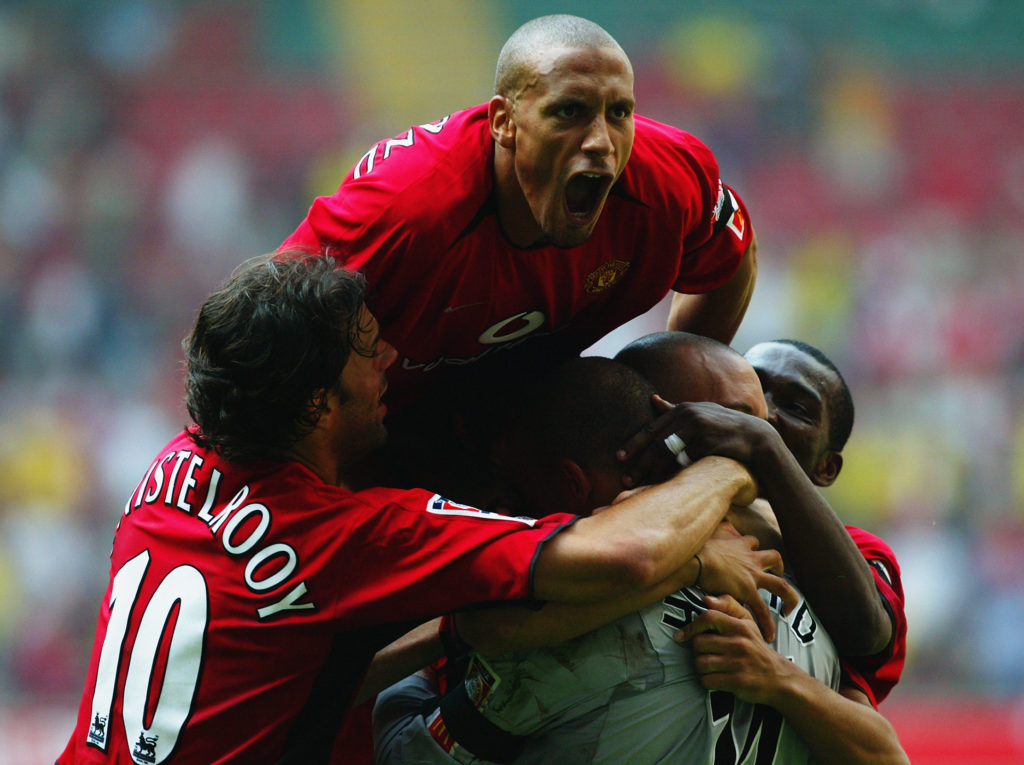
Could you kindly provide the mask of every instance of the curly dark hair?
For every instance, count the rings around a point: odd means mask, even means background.
[[[303,253],[277,253],[248,261],[218,290],[205,299],[192,330],[183,343],[187,371],[185,404],[197,428],[189,429],[192,440],[233,460],[274,459],[312,430],[324,408],[328,391],[343,394],[339,378],[351,352],[368,355],[373,349],[357,347],[360,313],[365,297],[365,280],[360,274],[340,268],[332,257]]]

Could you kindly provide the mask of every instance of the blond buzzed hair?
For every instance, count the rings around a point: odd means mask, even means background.
[[[512,96],[523,87],[525,79],[533,74],[537,57],[542,51],[555,47],[590,48],[614,48],[621,52],[624,58],[629,59],[616,40],[599,25],[581,17],[565,14],[555,14],[536,18],[523,24],[508,38],[499,55],[496,69],[494,91],[496,95]]]

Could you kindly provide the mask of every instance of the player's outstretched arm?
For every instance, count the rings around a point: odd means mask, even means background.
[[[746,610],[733,599],[709,598],[710,609],[676,634],[677,641],[691,640],[695,656],[695,667],[705,688],[731,692],[743,701],[770,706],[778,711],[808,746],[817,761],[838,765],[906,765],[909,761],[890,722],[874,709],[863,694],[851,689],[846,694],[834,691],[782,656],[763,641]]]
[[[729,458],[713,457],[700,461],[667,481],[631,496],[600,513],[581,519],[546,542],[538,556],[534,572],[534,596],[543,601],[591,603],[655,587],[687,565],[708,539],[733,504],[749,504],[756,494],[756,486],[747,469]]]
[[[735,273],[726,283],[711,292],[696,294],[673,293],[667,329],[684,331],[713,338],[727,344],[731,343],[741,323],[751,300],[757,276],[757,240],[754,236]]]
[[[755,609],[755,618],[766,639],[773,640],[775,626],[769,610],[758,590],[765,589],[779,596],[788,605],[796,606],[798,594],[781,575],[781,558],[775,550],[757,550],[756,540],[718,529],[699,553],[700,561],[695,556],[670,577],[652,587],[635,591],[625,596],[591,604],[549,603],[536,611],[517,606],[505,606],[464,612],[456,615],[457,632],[461,639],[485,655],[495,655],[513,650],[524,650],[552,645],[574,638],[658,601],[682,587],[699,584],[716,592],[726,592]]]
[[[671,576],[651,587],[636,590],[626,595],[594,603],[547,603],[537,611],[513,605],[461,612],[455,615],[458,635],[461,640],[485,656],[495,656],[509,651],[541,648],[567,641],[598,628],[661,599],[677,589],[692,582],[699,570],[695,558],[688,565],[679,569],[679,577]]]

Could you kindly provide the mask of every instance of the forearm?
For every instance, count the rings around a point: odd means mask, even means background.
[[[777,696],[768,703],[783,715],[787,722],[808,746],[817,761],[838,765],[903,765],[910,762],[890,722],[867,703],[856,701],[826,687],[819,681],[794,667],[794,672],[782,682]]]
[[[626,595],[591,604],[550,603],[535,611],[513,606],[504,606],[459,614],[457,618],[461,638],[487,656],[511,650],[536,648],[563,642],[641,609],[682,588],[698,584],[710,592],[726,593],[747,606],[767,639],[772,639],[775,627],[771,612],[759,593],[763,589],[780,597],[786,605],[786,612],[797,605],[799,596],[789,583],[778,574],[782,559],[776,551],[757,549],[756,539],[741,536],[721,525],[700,550],[700,558],[691,558],[664,580],[651,587],[636,590]]]
[[[709,609],[680,630],[675,637],[680,642],[692,639],[695,667],[706,689],[732,692],[742,701],[774,708],[804,741],[819,762],[842,765],[861,763],[868,765],[908,762],[890,723],[868,704],[866,696],[852,689],[850,697],[840,695],[798,666],[798,661],[783,657],[756,634],[750,614],[732,598],[709,598]],[[864,703],[852,700],[857,695]]]
[[[872,655],[885,648],[892,636],[892,623],[881,601],[869,566],[843,524],[817,488],[809,481],[792,455],[784,445],[772,449],[772,456],[755,469],[762,495],[770,502],[779,523],[784,541],[787,571],[795,576],[803,593],[834,640],[840,654],[846,656]]]
[[[727,344],[731,342],[742,321],[750,302],[756,281],[757,269],[757,242],[755,236],[741,260],[736,273],[722,286],[711,292],[699,294],[674,293],[666,329],[683,331],[714,338]]]
[[[701,460],[664,483],[638,493],[600,513],[580,520],[548,542],[539,554],[534,573],[535,597],[545,601],[591,603],[654,587],[680,571],[704,544],[733,503],[747,504],[756,490],[748,470],[728,458],[710,457]]]
[[[561,643],[591,631],[660,600],[672,592],[694,583],[700,569],[696,559],[692,559],[667,578],[652,587],[636,590],[624,596],[588,604],[574,603],[548,603],[536,611],[517,606],[502,606],[465,612],[455,615],[459,638],[487,657],[513,650],[527,650]]]
[[[371,698],[387,687],[438,659],[443,655],[444,651],[439,632],[440,616],[413,629],[375,654],[355,700],[356,704]]]

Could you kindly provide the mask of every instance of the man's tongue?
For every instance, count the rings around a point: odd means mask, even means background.
[[[569,211],[575,215],[586,216],[592,211],[596,203],[600,184],[600,180],[588,178],[582,175],[576,175],[569,180],[566,187],[566,201]]]

